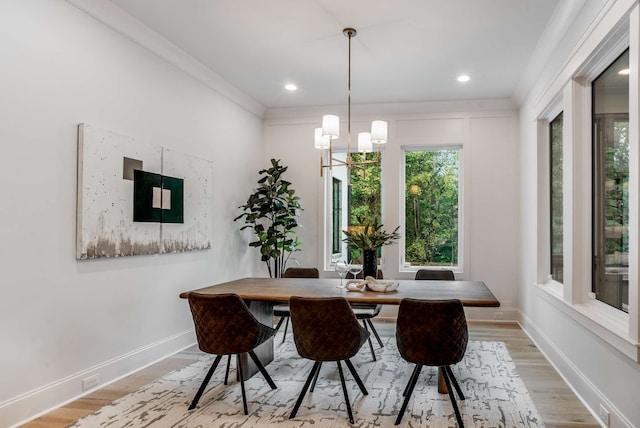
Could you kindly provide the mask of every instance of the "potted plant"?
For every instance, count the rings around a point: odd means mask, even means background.
[[[396,227],[391,233],[387,232],[383,229],[383,225],[378,223],[377,219],[368,222],[363,226],[354,227],[347,231],[342,231],[346,236],[342,241],[353,247],[360,249],[362,253],[363,273],[364,277],[370,276],[374,278],[377,278],[378,263],[377,261],[378,249],[384,245],[389,245],[401,237],[398,231],[400,226]]]
[[[258,172],[262,176],[258,181],[258,187],[254,193],[250,195],[247,201],[244,205],[239,206],[244,212],[233,220],[244,219],[245,224],[240,230],[251,228],[258,239],[249,243],[250,247],[260,247],[261,261],[266,263],[270,277],[280,278],[285,271],[287,262],[293,252],[300,251],[300,243],[295,235],[295,229],[298,225],[296,218],[302,209],[299,201],[299,197],[295,195],[295,190],[290,187],[291,183],[281,178],[288,167],[280,165],[280,160],[271,159],[271,167]]]

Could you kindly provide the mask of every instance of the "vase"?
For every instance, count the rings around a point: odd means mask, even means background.
[[[377,250],[362,250],[363,270],[363,276],[365,279],[368,275],[374,278],[377,278],[378,265],[377,254]]]

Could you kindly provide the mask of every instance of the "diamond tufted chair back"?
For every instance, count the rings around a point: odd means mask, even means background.
[[[319,270],[316,268],[299,267],[297,268],[287,268],[283,274],[283,278],[319,278]],[[284,305],[280,304],[278,305],[274,305],[274,316],[280,317],[274,331],[278,332],[283,322],[286,320],[282,343],[285,343],[287,331],[289,325],[290,313],[290,309],[288,304]]]
[[[423,366],[439,366],[439,372],[446,384],[459,427],[464,427],[463,422],[452,388],[452,383],[461,399],[465,398],[450,366],[461,361],[466,351],[468,340],[468,329],[463,307],[461,301],[456,299],[448,300],[421,300],[408,298],[402,300],[399,307],[396,328],[396,339],[399,352],[404,359],[416,365],[404,393],[405,399],[396,420],[396,426],[400,423],[416,384]]]
[[[468,330],[462,303],[458,300],[429,301],[413,299],[403,299],[399,307],[396,328],[396,337],[399,351],[402,357],[409,362],[431,366],[440,366],[458,363],[463,357],[466,350],[468,339]]]
[[[236,294],[207,295],[190,292],[188,297],[196,332],[199,348],[204,352],[219,355],[235,354],[249,352],[268,339],[274,334],[274,329],[260,323],[249,310],[245,302]]]
[[[451,281],[455,280],[455,276],[452,270],[448,270],[421,269],[416,272],[415,280],[451,280]]]
[[[317,268],[303,268],[297,267],[299,268],[287,268],[283,274],[283,278],[319,278],[319,272]]]
[[[275,330],[260,323],[253,315],[243,300],[237,294],[228,294],[208,295],[192,292],[187,295],[193,319],[199,348],[204,352],[217,355],[205,377],[189,408],[190,411],[196,407],[223,355],[228,355],[226,374],[224,383],[227,384],[231,354],[237,354],[238,375],[241,385],[244,413],[248,414],[247,402],[244,384],[244,371],[240,355],[247,352],[272,389],[277,389],[275,384],[254,351],[257,346],[265,342],[275,334]]]
[[[300,356],[315,361],[291,414],[290,419],[295,417],[312,380],[311,392],[314,388],[323,362],[335,361],[339,372],[350,423],[355,423],[345,383],[341,362],[344,361],[351,372],[363,395],[368,395],[367,391],[349,359],[354,356],[369,337],[369,332],[364,328],[360,326],[347,300],[341,297],[331,298],[313,298],[291,297],[289,303],[295,343]]]
[[[334,298],[312,298],[290,297],[291,318],[294,331],[294,339],[298,352],[302,357],[317,361],[334,361],[345,360],[354,356],[369,336],[368,332],[360,326],[346,299],[340,297]]]

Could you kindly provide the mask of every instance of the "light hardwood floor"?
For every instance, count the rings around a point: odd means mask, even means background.
[[[547,428],[574,428],[578,427],[595,428],[600,426],[518,325],[513,323],[479,323],[469,322],[470,338],[474,340],[504,341],[527,388]],[[197,360],[202,354],[196,347],[191,347],[151,366],[141,370],[121,380],[104,387],[82,398],[67,404],[22,426],[28,428],[41,428],[64,427],[78,419],[162,376],[171,371],[185,366]],[[394,324],[386,323],[377,323],[381,335],[394,335]]]

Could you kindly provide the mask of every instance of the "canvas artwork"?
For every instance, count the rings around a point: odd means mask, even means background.
[[[212,204],[211,193],[213,166],[211,162],[161,147],[136,141],[132,138],[87,124],[79,124],[78,151],[77,259],[88,259],[211,249],[210,225]]]

